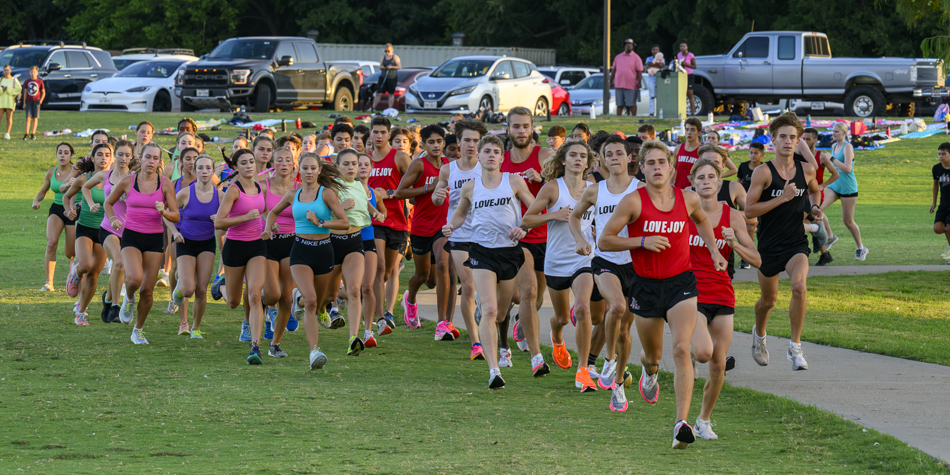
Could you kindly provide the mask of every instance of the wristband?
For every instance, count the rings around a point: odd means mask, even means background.
[[[643,248],[644,246],[645,240],[645,236],[642,236],[641,239],[641,243],[640,247]]]
[[[427,183],[424,188],[424,194],[426,194],[427,193],[428,185]]]

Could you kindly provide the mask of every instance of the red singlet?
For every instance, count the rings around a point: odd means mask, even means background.
[[[686,151],[686,144],[684,143],[679,149],[679,153],[676,158],[676,177],[674,185],[676,188],[685,189],[691,186],[689,176],[692,168],[699,156],[698,152],[699,147],[691,151]]]
[[[424,187],[428,184],[428,192],[415,198],[414,210],[412,214],[411,231],[414,235],[430,237],[438,233],[446,222],[448,207],[448,200],[446,199],[441,206],[437,206],[432,203],[432,193],[437,183],[441,168],[437,168],[425,157],[419,157],[424,166],[423,171],[418,180],[412,187]],[[442,163],[449,163],[448,159],[441,157]]]
[[[525,161],[520,163],[512,163],[509,150],[504,152],[504,158],[500,172],[507,173],[517,174],[525,178],[529,189],[535,198],[544,184],[526,179],[525,172],[529,169],[535,169],[540,175],[542,168],[539,159],[540,146],[535,146],[531,153]],[[528,243],[542,243],[547,241],[547,223],[529,231],[525,237],[520,241]],[[526,205],[522,202],[521,206],[522,217],[527,210]]]
[[[733,287],[727,271],[718,271],[714,269],[712,258],[703,240],[699,235],[696,224],[689,219],[690,269],[696,276],[699,294],[698,302],[702,303],[722,305],[735,308],[735,296]],[[714,233],[716,240],[716,246],[723,258],[727,260],[732,249],[722,235],[722,228],[731,226],[730,214],[731,208],[727,205],[722,203],[722,214],[718,224],[714,226]]]
[[[401,180],[402,176],[397,167],[395,161],[397,150],[393,148],[382,160],[372,163],[373,168],[367,184],[371,188],[381,188],[385,190],[396,190]],[[386,220],[381,223],[373,219],[373,223],[388,227],[396,231],[405,231],[409,229],[408,220],[405,213],[405,204],[403,200],[391,199],[382,199],[387,211]]]
[[[682,190],[674,187],[675,203],[671,210],[664,212],[655,207],[646,189],[641,187],[638,191],[641,201],[641,211],[639,217],[627,226],[628,236],[632,238],[656,236],[665,236],[669,241],[670,247],[660,252],[656,252],[641,248],[635,248],[630,251],[635,272],[639,276],[651,279],[666,279],[690,270],[689,231],[686,221],[691,221],[686,208]]]

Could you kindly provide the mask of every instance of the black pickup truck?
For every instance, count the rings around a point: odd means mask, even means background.
[[[231,110],[241,105],[251,106],[257,112],[266,112],[274,108],[286,108],[319,106],[341,111],[353,110],[354,98],[362,82],[362,73],[356,65],[324,63],[321,59],[314,39],[302,37],[240,37],[226,40],[199,61],[190,64],[178,73],[175,90],[181,101],[182,112],[208,108]]]

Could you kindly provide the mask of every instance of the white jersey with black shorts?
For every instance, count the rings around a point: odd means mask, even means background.
[[[447,216],[449,221],[455,215],[461,196],[461,190],[464,184],[473,180],[480,180],[481,174],[481,165],[477,161],[474,168],[468,171],[461,170],[458,166],[458,160],[448,163],[449,168],[448,187],[448,198],[449,204]],[[472,220],[473,214],[469,213],[466,217],[465,221],[462,226],[455,230],[444,247],[448,253],[455,250],[468,252],[472,234]]]
[[[519,247],[517,242],[507,237],[510,229],[520,227],[521,221],[521,204],[511,187],[509,173],[503,173],[501,183],[495,189],[489,189],[484,186],[481,177],[473,181],[474,185],[471,203],[472,229],[469,261],[464,264],[473,269],[482,269],[494,272],[498,281],[514,279],[524,262],[524,251]]]
[[[625,297],[629,296],[629,289],[635,275],[632,264],[632,260],[629,251],[603,251],[595,244],[594,249],[594,257],[591,263],[592,272],[596,276],[606,273],[614,274],[620,281]],[[626,190],[618,194],[611,193],[608,189],[607,180],[598,182],[598,194],[595,206],[594,221],[597,243],[598,243],[607,224],[619,203],[624,196],[636,192],[640,181],[633,177]],[[628,237],[626,225],[618,234],[619,237]]]
[[[570,230],[569,222],[552,221],[548,222],[547,248],[544,265],[547,286],[556,291],[569,289],[576,278],[581,274],[591,272],[591,262],[592,256],[587,256],[576,253],[576,243]],[[574,208],[578,201],[571,196],[570,191],[563,178],[559,178],[554,181],[558,187],[558,200],[546,209],[550,213],[566,208]],[[582,217],[580,223],[581,232],[587,240],[588,244],[593,245],[592,227],[594,210],[588,210]]]

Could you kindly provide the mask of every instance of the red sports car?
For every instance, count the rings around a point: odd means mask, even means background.
[[[544,82],[550,84],[552,92],[552,103],[551,108],[552,114],[555,114],[559,116],[570,116],[572,111],[570,96],[569,92],[558,84],[555,80],[546,75]]]

